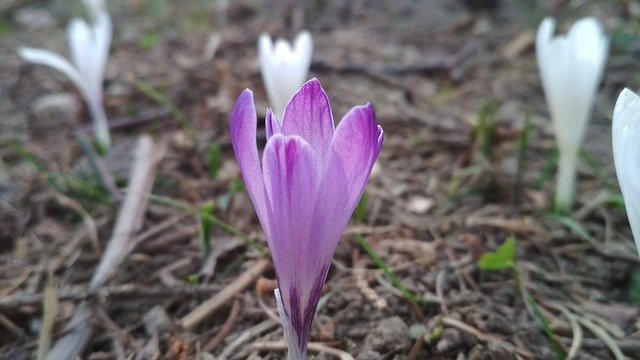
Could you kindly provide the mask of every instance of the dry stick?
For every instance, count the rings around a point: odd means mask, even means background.
[[[23,329],[15,324],[8,318],[1,313],[0,314],[0,327],[3,327],[14,335],[16,338],[21,339],[26,339],[27,337]]]
[[[508,351],[515,352],[524,357],[530,359],[534,356],[529,352],[523,349],[518,348],[494,335],[481,332],[481,331],[467,324],[453,318],[447,317],[443,317],[442,320],[443,324],[451,326],[460,330],[468,333],[474,336],[478,339],[485,342],[492,342],[497,344],[503,347]]]
[[[59,310],[59,304],[57,296],[57,285],[52,276],[50,276],[45,289],[42,303],[43,305],[42,326],[38,342],[37,359],[39,360],[44,359],[51,345],[52,336],[56,318],[57,318]]]
[[[155,175],[155,168],[164,153],[163,149],[154,148],[153,142],[149,136],[145,135],[139,139],[136,154],[136,158],[129,181],[129,188],[125,198],[120,207],[111,238],[90,284],[90,291],[103,285],[125,259],[131,249],[130,239],[141,228],[143,216],[146,211],[148,200],[144,194],[148,193],[151,189]],[[67,334],[58,341],[46,358],[47,360],[66,359],[74,359],[78,357],[87,344],[93,332],[93,328],[90,322],[93,316],[93,305],[86,301],[81,303],[76,312],[65,328]]]
[[[312,342],[308,344],[308,349],[314,352],[325,353],[337,357],[341,360],[355,360],[353,356],[346,352],[341,350],[330,347],[322,343]],[[258,342],[251,344],[251,348],[255,350],[262,351],[283,351],[287,349],[287,347],[284,341],[265,341],[261,342]]]
[[[616,360],[624,360],[625,357],[620,348],[615,341],[604,329],[588,319],[584,317],[578,317],[578,321],[606,344],[610,351],[614,356]]]
[[[186,287],[146,287],[135,284],[126,284],[122,285],[101,287],[87,290],[87,288],[79,286],[64,290],[58,292],[57,299],[61,301],[67,300],[82,301],[94,298],[104,299],[105,298],[115,299],[122,298],[126,299],[152,297],[192,295],[209,295],[220,289],[220,285],[202,285]],[[6,297],[0,297],[0,310],[13,309],[23,306],[31,306],[41,304],[46,296],[46,293],[19,293]]]
[[[573,360],[577,358],[580,349],[582,345],[583,339],[583,333],[582,328],[578,322],[575,316],[561,303],[551,302],[544,305],[552,308],[561,312],[568,321],[572,330],[572,340],[569,351],[567,353],[565,360]]]
[[[240,300],[235,300],[233,304],[229,315],[225,322],[221,328],[215,336],[204,346],[203,351],[208,352],[213,351],[222,341],[228,335],[237,319],[240,311]]]
[[[620,350],[629,355],[634,355],[640,353],[640,341],[631,339],[623,339],[615,340],[616,345],[620,348]],[[608,349],[608,345],[604,341],[599,338],[583,338],[582,343],[582,347],[587,353],[591,350],[604,350]],[[561,338],[561,341],[568,346],[573,340],[568,338]]]
[[[238,293],[242,291],[258,278],[268,267],[271,262],[267,259],[260,259],[258,262],[237,278],[221,291],[217,294],[194,309],[180,320],[180,324],[186,329],[191,329],[210,316],[219,308],[226,303]]]
[[[238,337],[226,347],[218,357],[218,360],[225,360],[229,358],[240,346],[251,339],[270,329],[279,325],[279,322],[269,319],[251,328],[247,329]]]

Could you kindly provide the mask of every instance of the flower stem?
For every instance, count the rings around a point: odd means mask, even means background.
[[[106,151],[110,146],[111,144],[110,132],[107,117],[101,100],[96,100],[92,101],[88,101],[88,108],[91,114],[94,128],[94,132],[95,138],[97,143],[100,148],[100,152]]]
[[[575,189],[577,162],[578,151],[573,149],[570,151],[560,151],[558,166],[558,174],[555,201],[555,207],[556,211],[569,211],[572,205]]]

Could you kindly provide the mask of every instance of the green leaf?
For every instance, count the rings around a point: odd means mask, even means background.
[[[156,32],[150,32],[141,37],[138,41],[138,47],[144,51],[148,52],[149,51],[153,49],[159,42],[161,38],[159,34]]]
[[[506,269],[513,269],[515,265],[516,245],[516,241],[514,237],[510,237],[493,252],[488,252],[482,255],[478,262],[479,268],[484,271],[494,271]]]
[[[429,302],[427,299],[421,296],[416,296],[409,291],[403,284],[399,278],[390,270],[382,259],[366,241],[361,234],[356,234],[356,238],[362,248],[371,259],[376,266],[381,269],[386,278],[390,281],[393,286],[400,291],[404,298],[410,303],[416,306],[419,305],[425,305]]]
[[[362,196],[358,203],[353,215],[354,218],[359,221],[364,221],[367,211],[367,195],[365,191]]]
[[[212,236],[213,224],[212,218],[214,210],[214,206],[213,202],[208,202],[203,205],[201,209],[201,226],[202,234],[203,250],[206,257],[211,251],[211,240]]]
[[[633,272],[631,278],[628,293],[627,299],[629,304],[635,306],[640,305],[640,269]]]
[[[531,296],[527,296],[526,301],[531,307],[535,315],[543,329],[556,354],[557,358],[563,360],[566,358],[566,354],[562,346],[550,325],[549,322],[540,309],[538,305],[535,301]]]
[[[221,162],[221,150],[219,144],[214,143],[210,146],[209,153],[209,169],[210,175],[212,179],[216,179],[220,168]]]
[[[197,274],[191,274],[187,276],[186,282],[191,286],[195,286],[199,285],[199,278]]]
[[[552,215],[552,217],[561,224],[568,228],[577,235],[584,240],[592,244],[597,245],[597,241],[579,222],[575,220],[570,217],[558,214]]]

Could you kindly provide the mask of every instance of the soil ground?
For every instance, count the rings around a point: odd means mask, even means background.
[[[634,1],[382,1],[230,2],[226,16],[213,1],[126,0],[109,2],[115,33],[105,80],[105,103],[113,133],[113,146],[105,158],[92,155],[119,187],[126,187],[136,143],[142,134],[151,133],[159,159],[141,229],[131,236],[131,249],[106,283],[93,290],[88,286],[114,229],[119,206],[93,171],[90,152],[77,140],[90,135],[86,110],[77,92],[62,74],[20,61],[15,50],[24,44],[66,53],[64,28],[71,17],[84,14],[76,1],[11,1],[0,8],[0,358],[32,359],[74,331],[66,324],[88,304],[91,316],[85,323],[94,331],[80,357],[84,359],[279,359],[285,356],[272,293],[274,274],[263,252],[264,237],[242,184],[228,136],[229,113],[240,90],[250,87],[255,93],[260,121],[268,107],[256,56],[257,36],[263,32],[291,39],[303,27],[313,33],[314,53],[310,76],[319,78],[330,98],[336,120],[356,104],[373,103],[387,139],[366,191],[366,202],[353,218],[337,250],[311,334],[311,354],[320,359],[550,359],[566,356],[577,359],[640,358],[639,262],[615,178],[610,147],[610,120],[617,93],[626,86],[637,89],[640,82],[640,7]],[[555,178],[555,143],[535,61],[533,36],[544,15],[555,16],[562,32],[580,16],[596,15],[612,38],[610,56],[585,140],[573,210],[565,216],[551,212]],[[480,271],[477,260],[512,236],[516,242],[516,258],[513,270]],[[204,256],[200,215],[206,203],[213,201],[212,252]],[[399,286],[382,271],[358,240],[361,235],[403,286]],[[204,303],[208,315],[191,322],[193,311]],[[212,147],[221,151],[212,161]]]

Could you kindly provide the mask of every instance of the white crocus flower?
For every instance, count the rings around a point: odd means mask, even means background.
[[[87,5],[94,18],[92,27],[83,20],[77,18],[72,20],[68,28],[68,41],[73,64],[57,53],[47,50],[24,47],[19,49],[20,56],[27,61],[34,63],[46,65],[58,70],[67,76],[81,92],[86,102],[94,123],[94,130],[97,142],[105,149],[110,146],[110,138],[108,124],[102,101],[104,74],[108,56],[112,33],[112,24],[107,12],[97,13],[93,12],[98,8]],[[98,5],[101,2],[92,1]]]
[[[262,34],[259,39],[258,50],[262,75],[266,90],[271,104],[277,117],[281,119],[287,103],[307,79],[307,75],[310,67],[313,47],[311,35],[307,30],[299,33],[292,48],[290,43],[283,39],[278,39],[274,44],[268,34]]]
[[[549,108],[559,152],[558,175],[555,205],[568,211],[573,201],[578,153],[592,108],[597,89],[603,73],[608,53],[609,42],[597,18],[589,17],[577,21],[565,36],[554,36],[555,20],[547,17],[539,27],[536,39],[536,53],[544,91]]]
[[[105,4],[105,0],[83,0],[84,5],[87,9],[92,19],[96,19],[97,18],[102,14],[107,13]]]
[[[612,135],[613,154],[615,167],[633,236],[640,255],[640,136],[640,97],[630,90],[625,88],[618,97],[613,114]]]

